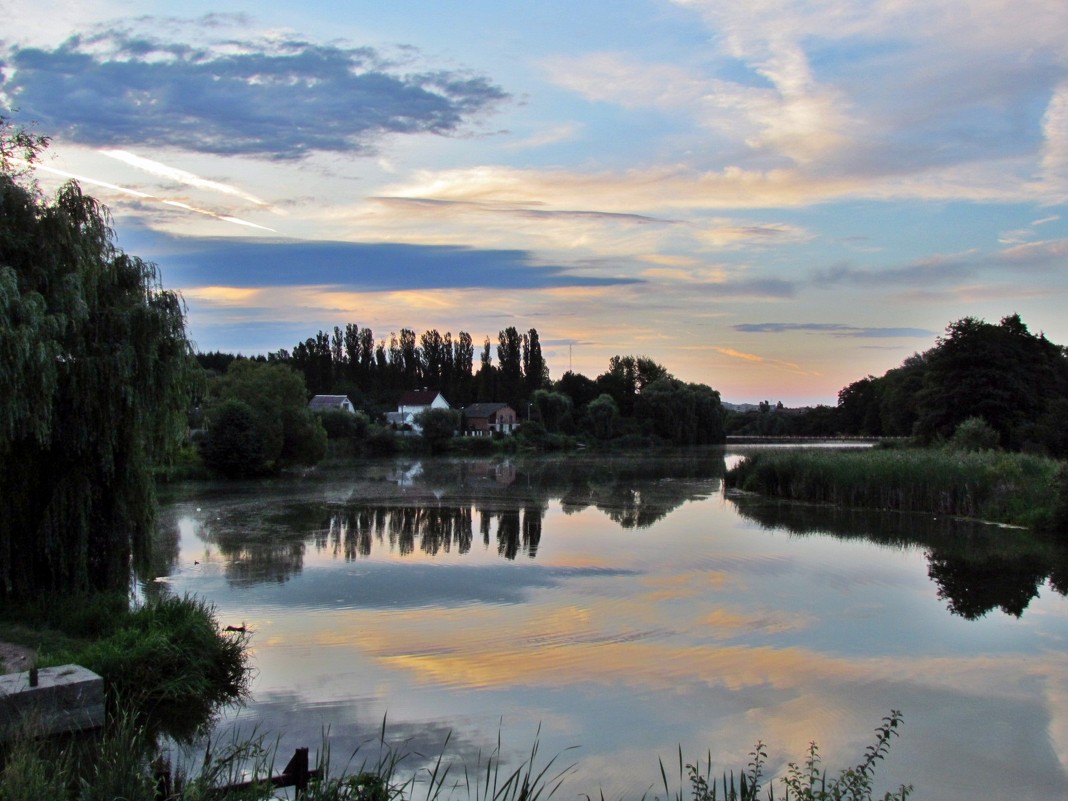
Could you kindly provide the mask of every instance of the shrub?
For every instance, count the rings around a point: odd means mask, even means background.
[[[221,633],[213,607],[195,598],[162,597],[118,618],[121,622],[105,637],[77,651],[50,655],[41,661],[41,666],[78,663],[103,676],[109,706],[113,712],[122,704],[138,712],[138,720],[153,732],[162,731],[178,739],[189,739],[208,721],[219,706],[245,697],[248,693],[250,676],[246,658],[247,634],[239,632],[232,635]]]
[[[950,441],[950,446],[957,450],[972,451],[995,450],[999,445],[999,434],[981,417],[969,417],[958,425]]]

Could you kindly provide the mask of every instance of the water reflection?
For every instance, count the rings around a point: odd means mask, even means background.
[[[351,563],[377,555],[404,556],[468,555],[476,543],[506,560],[537,558],[548,506],[555,500],[566,516],[594,507],[625,530],[646,529],[689,501],[718,492],[725,465],[721,450],[668,457],[614,459],[573,457],[556,460],[418,460],[383,463],[354,477],[338,471],[317,473],[296,482],[273,484],[268,495],[260,486],[227,493],[194,520],[195,534],[221,557],[227,581],[235,587],[284,582],[302,571],[308,547]],[[767,529],[783,529],[796,535],[828,534],[841,539],[862,539],[893,548],[923,548],[938,596],[953,614],[974,621],[997,609],[1020,618],[1045,583],[1064,596],[1068,583],[1068,547],[1028,533],[943,518],[828,508],[731,493],[728,497],[741,515]],[[159,549],[142,560],[143,575],[165,575],[177,561],[177,525],[173,511],[160,525]]]
[[[234,586],[286,581],[302,571],[307,547],[351,562],[381,552],[402,557],[414,555],[467,554],[476,542],[507,560],[537,557],[548,504],[557,500],[567,515],[595,507],[624,529],[646,529],[686,502],[718,492],[725,464],[720,450],[648,458],[503,460],[415,460],[366,466],[356,479],[337,471],[322,471],[291,483],[279,482],[269,488],[236,485],[192,518],[196,535],[222,557],[227,580]],[[176,526],[172,513],[160,528],[169,553],[147,563],[157,570],[173,557]]]
[[[722,454],[659,460],[414,460],[370,461],[263,483],[185,486],[168,504],[170,553],[161,557],[171,591],[197,593],[218,606],[222,623],[247,623],[255,633],[256,696],[233,724],[281,734],[284,749],[315,744],[325,730],[337,755],[376,729],[384,717],[407,733],[452,730],[474,748],[491,745],[496,730],[518,740],[540,727],[546,755],[580,744],[582,772],[568,790],[636,798],[656,774],[656,757],[709,747],[715,764],[740,765],[757,737],[774,743],[772,771],[803,752],[810,738],[820,742],[836,767],[867,744],[873,722],[892,708],[904,709],[908,726],[882,776],[891,784],[913,780],[924,797],[961,801],[988,796],[1033,799],[1063,797],[1068,781],[1061,760],[1068,751],[1068,603],[1044,586],[1063,588],[1068,565],[1062,550],[1023,534],[901,515],[854,513],[721,495]]]
[[[1005,613],[1020,618],[1044,583],[1065,596],[1064,576],[1068,576],[1068,546],[1023,530],[1008,530],[998,526],[924,515],[860,511],[782,502],[733,492],[729,497],[741,515],[767,529],[784,529],[795,535],[829,535],[841,539],[864,539],[881,545],[904,548],[921,547],[926,553],[929,575],[950,612],[969,620],[976,620],[999,608]]]
[[[521,553],[531,558],[536,557],[546,505],[497,510],[476,506],[414,506],[352,505],[330,512],[327,539],[316,544],[321,548],[329,548],[335,555],[348,561],[370,556],[374,546],[402,556],[409,556],[417,551],[430,556],[454,552],[464,554],[469,552],[473,542],[476,517],[481,541],[486,548],[495,539],[498,553],[505,558],[514,559]]]

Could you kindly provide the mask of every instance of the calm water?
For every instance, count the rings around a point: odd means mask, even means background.
[[[662,797],[658,759],[677,766],[678,752],[726,767],[744,765],[754,741],[767,742],[771,772],[801,757],[814,738],[834,772],[859,758],[882,717],[897,708],[906,716],[902,735],[876,774],[884,791],[912,781],[918,799],[1051,799],[1068,797],[1068,600],[1068,556],[1051,546],[1003,529],[896,515],[855,515],[725,495],[720,478],[733,454],[720,452],[680,458],[373,462],[277,482],[184,488],[164,506],[162,532],[171,545],[158,559],[159,583],[178,593],[196,593],[216,603],[221,622],[253,629],[254,699],[223,719],[220,729],[267,732],[285,755],[298,745],[317,749],[328,729],[335,764],[377,735],[385,718],[388,738],[417,753],[437,755],[450,731],[448,753],[472,766],[502,738],[505,755],[523,758],[540,730],[540,755],[561,754],[558,766],[577,763],[557,797],[639,798],[651,785]]]

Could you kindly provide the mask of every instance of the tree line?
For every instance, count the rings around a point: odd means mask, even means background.
[[[948,440],[966,423],[980,421],[994,433],[993,444],[1007,450],[1040,452],[1059,457],[1068,456],[1068,354],[1064,347],[1050,342],[1043,334],[1033,335],[1017,313],[994,324],[969,316],[951,323],[932,349],[908,357],[902,364],[879,377],[869,375],[843,388],[838,395],[839,426],[843,432],[875,436],[914,436],[926,443]]]
[[[495,352],[489,337],[485,338],[479,354],[479,366],[475,370],[475,348],[471,334],[462,330],[454,339],[452,333],[430,329],[419,335],[408,327],[377,341],[372,329],[351,322],[330,332],[322,330],[289,349],[281,349],[258,359],[290,366],[302,375],[309,394],[345,394],[362,408],[385,410],[395,408],[397,399],[406,390],[429,389],[439,391],[457,408],[476,402],[504,402],[519,410],[534,392],[548,384],[548,369],[542,353],[539,335],[534,327],[522,334],[513,326],[499,331]],[[197,355],[202,367],[222,373],[238,356],[218,351]]]
[[[994,324],[969,316],[950,323],[931,349],[914,354],[881,376],[868,375],[840,389],[836,405],[791,410],[763,401],[756,410],[727,413],[727,434],[778,436],[826,436],[909,437],[927,445],[956,439],[979,446],[1040,453],[1062,458],[1068,456],[1068,350],[1048,340],[1044,334],[1033,334],[1017,313]]]
[[[440,391],[454,408],[461,409],[475,402],[506,402],[526,425],[528,432],[567,436],[586,435],[602,441],[650,438],[675,444],[710,444],[724,441],[724,413],[719,393],[706,385],[679,381],[662,365],[645,356],[612,356],[605,372],[594,378],[570,371],[552,382],[535,327],[522,334],[513,326],[499,331],[495,353],[488,336],[484,339],[477,371],[473,371],[472,338],[464,331],[455,339],[432,329],[418,336],[409,328],[376,343],[370,329],[350,324],[335,327],[332,335],[322,331],[289,349],[250,359],[271,367],[288,367],[303,378],[307,394],[346,394],[372,423],[395,407],[403,391],[417,388]],[[231,370],[247,371],[248,359],[234,354],[213,352],[196,356],[210,376],[208,400],[230,396],[226,383]],[[222,381],[212,384],[215,375]]]

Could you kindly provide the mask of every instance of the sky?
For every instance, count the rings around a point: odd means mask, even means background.
[[[348,322],[371,328],[379,340],[403,328],[471,333],[476,345],[507,327],[536,328],[553,380],[570,369],[595,378],[616,354],[651,357],[683,380],[708,384],[734,403],[834,404],[840,388],[930,348],[950,322],[968,316],[995,322],[1013,313],[1057,344],[1068,343],[1068,8],[1064,0],[855,0],[652,0],[516,3],[464,2],[183,2],[95,0],[0,0],[0,110],[53,139],[35,174],[46,192],[73,178],[109,207],[120,248],[158,264],[163,284],[185,298],[188,334],[199,350],[267,354]]]

